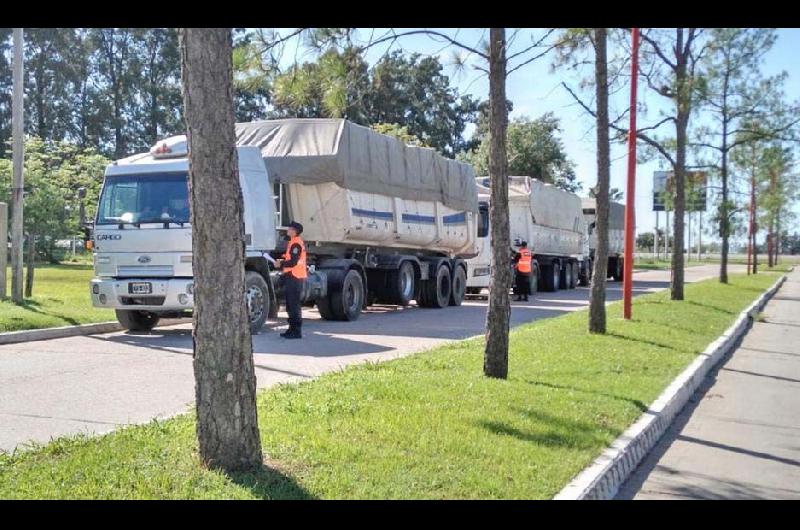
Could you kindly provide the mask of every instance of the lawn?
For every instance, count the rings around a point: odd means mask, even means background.
[[[202,468],[195,451],[193,412],[166,421],[131,427],[97,438],[63,438],[48,445],[0,457],[0,498],[457,498],[551,498],[645,411],[671,380],[732,323],[736,315],[779,277],[775,272],[753,276],[732,275],[729,286],[713,280],[687,285],[685,302],[671,302],[667,291],[634,298],[633,321],[622,321],[619,302],[609,306],[609,333],[603,336],[586,334],[586,311],[521,326],[512,330],[508,381],[482,377],[482,339],[462,341],[390,362],[353,366],[308,382],[280,385],[258,393],[258,412],[266,466],[256,473],[230,476]]]
[[[0,332],[54,327],[116,320],[113,311],[105,309],[96,309],[92,307],[89,289],[89,282],[93,275],[91,264],[37,265],[34,275],[33,297],[25,300],[21,306],[11,302],[11,270],[7,270],[7,299],[0,302]]]

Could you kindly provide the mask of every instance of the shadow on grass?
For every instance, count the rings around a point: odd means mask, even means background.
[[[589,390],[573,386],[553,384],[541,381],[527,380],[525,382],[532,385],[541,386],[559,390],[570,390],[609,398],[628,402],[632,404],[642,412],[646,412],[649,408],[646,404],[639,400],[593,390]]]
[[[267,500],[310,500],[317,499],[301,486],[290,476],[274,465],[264,464],[258,470],[245,472],[231,473],[227,475],[232,482],[251,491],[253,495],[260,499]]]
[[[672,345],[657,342],[656,341],[633,337],[614,332],[607,331],[606,335],[628,341],[636,342],[646,344],[660,348],[675,351],[679,351]]]
[[[522,414],[539,423],[544,425],[546,432],[524,431],[508,424],[497,421],[482,421],[478,424],[496,435],[511,436],[525,442],[529,442],[539,445],[558,448],[563,447],[575,449],[590,449],[607,445],[609,441],[607,437],[602,435],[607,429],[600,425],[587,422],[571,420],[541,411],[515,408],[516,412]],[[615,429],[614,436],[619,434]]]
[[[74,318],[68,317],[55,313],[38,309],[37,307],[42,305],[40,303],[33,300],[24,300],[19,306],[36,313],[44,315],[53,317],[61,320],[71,325],[79,325],[81,322]]]
[[[685,300],[686,303],[696,306],[712,310],[718,312],[730,315],[735,315],[739,313],[708,304],[701,303],[693,300]]]

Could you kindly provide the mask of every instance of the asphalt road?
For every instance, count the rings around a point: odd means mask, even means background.
[[[78,433],[100,434],[126,424],[140,423],[185,412],[194,400],[191,323],[156,329],[150,334],[115,333],[14,344],[0,346],[0,450],[23,449],[28,441],[46,442],[53,437]],[[430,348],[446,341],[474,336],[484,332],[486,300],[468,300],[461,306],[441,310],[376,306],[354,322],[332,322],[321,320],[316,310],[304,310],[304,339],[299,341],[283,340],[277,335],[285,325],[283,320],[268,325],[267,330],[252,338],[258,388],[312,377],[358,362],[387,360]],[[589,288],[579,288],[574,290],[537,294],[528,302],[514,302],[512,312],[512,326],[581,309],[588,305]],[[634,295],[668,288],[669,271],[646,271],[634,275]],[[687,282],[716,276],[718,265],[687,268]],[[621,283],[608,283],[608,301],[621,299]],[[732,266],[732,272],[742,267]]]

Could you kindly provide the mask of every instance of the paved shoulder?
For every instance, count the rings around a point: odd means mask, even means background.
[[[800,270],[789,275],[788,280],[764,309],[762,321],[756,322],[741,344],[724,364],[708,377],[704,384],[661,441],[621,489],[618,499],[800,499]]]

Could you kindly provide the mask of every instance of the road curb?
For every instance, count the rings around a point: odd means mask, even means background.
[[[12,332],[0,333],[0,345],[46,340],[76,336],[92,335],[115,332],[125,330],[117,321],[107,322],[79,325],[18,331]],[[158,328],[177,324],[182,322],[182,319],[166,319],[159,323]]]
[[[615,497],[620,487],[652,449],[701,384],[710,370],[735,348],[741,338],[746,334],[753,320],[787,279],[787,274],[783,274],[774,284],[740,314],[734,323],[686,368],[662,393],[643,415],[555,496],[553,500],[607,500]]]

